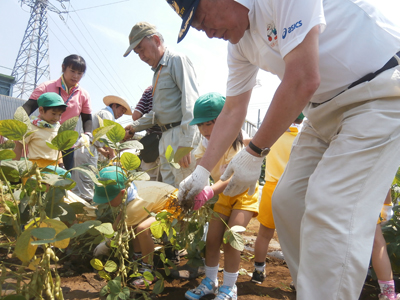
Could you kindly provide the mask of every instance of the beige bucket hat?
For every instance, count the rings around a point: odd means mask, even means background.
[[[132,111],[127,101],[120,97],[112,95],[108,95],[110,96],[105,96],[103,99],[104,104],[107,106],[108,106],[114,103],[119,104],[127,109],[125,115],[132,115]]]

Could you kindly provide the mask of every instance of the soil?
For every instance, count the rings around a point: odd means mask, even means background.
[[[253,219],[248,226],[246,232],[244,233],[247,243],[245,251],[242,254],[242,259],[240,267],[240,274],[237,281],[238,293],[238,299],[242,300],[277,299],[292,300],[296,299],[296,292],[290,288],[291,278],[288,268],[284,260],[270,255],[267,258],[267,278],[262,284],[258,285],[250,281],[253,269],[254,257],[253,251],[254,243],[258,230],[259,224],[257,220]],[[82,299],[101,299],[98,292],[107,283],[97,275],[86,261],[82,263],[79,274],[75,271],[66,272],[62,274],[62,288],[65,300]],[[154,299],[172,300],[185,299],[184,295],[187,290],[196,287],[204,277],[204,275],[191,280],[166,278],[164,291],[159,295],[152,297]],[[376,282],[368,277],[361,293],[360,300],[375,300],[378,298],[379,288]],[[275,253],[279,254],[280,248],[276,234],[271,242],[269,251]],[[221,284],[223,277],[223,272],[219,272],[218,278]],[[223,267],[223,254],[221,251],[220,267]],[[0,260],[4,258],[4,252],[0,254]],[[180,264],[183,265],[186,260],[182,260]],[[68,266],[64,266],[63,270],[68,269]],[[203,299],[213,299],[208,296]],[[396,286],[400,286],[396,281]]]

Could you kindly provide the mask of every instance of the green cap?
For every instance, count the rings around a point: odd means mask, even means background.
[[[304,115],[302,112],[297,118],[297,119],[302,120],[303,120],[305,116]]]
[[[123,172],[121,168],[114,166],[110,166],[102,169],[99,174],[101,178],[106,179],[111,179],[116,181],[118,183],[107,185],[105,189],[104,186],[99,186],[95,185],[94,195],[93,200],[95,203],[100,204],[106,203],[113,200],[121,191],[121,190],[125,188],[125,182],[126,178],[123,174]]]
[[[139,22],[134,25],[130,33],[129,38],[129,43],[130,45],[123,56],[125,57],[128,56],[131,51],[141,42],[144,37],[157,33],[156,27],[153,25],[149,23],[145,22]]]
[[[216,119],[222,110],[226,98],[218,93],[212,92],[203,95],[198,98],[194,106],[193,114],[194,118],[190,123],[190,125],[194,125],[210,121]]]
[[[37,103],[39,107],[51,107],[62,106],[67,107],[62,98],[59,94],[52,92],[48,92],[43,94],[38,98]]]
[[[64,169],[60,167],[57,167],[57,169],[54,165],[50,165],[45,168],[48,169],[49,169],[57,173],[58,175],[63,176],[68,172]],[[71,173],[68,173],[66,177],[67,178],[71,178]],[[43,172],[41,173],[49,173],[45,171]]]

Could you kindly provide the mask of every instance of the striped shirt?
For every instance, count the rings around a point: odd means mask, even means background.
[[[149,86],[143,93],[141,98],[135,108],[136,111],[141,112],[142,116],[148,113],[152,110],[153,102],[153,94],[152,96],[153,90],[153,86]],[[149,134],[153,132],[161,133],[161,128],[157,125],[154,126],[146,130],[147,134]]]

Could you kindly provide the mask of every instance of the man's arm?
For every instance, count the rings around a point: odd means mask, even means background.
[[[275,94],[262,124],[260,128],[251,142],[260,148],[271,147],[275,142],[285,131],[302,111],[317,89],[320,82],[318,56],[318,45],[319,27],[315,25],[306,36],[303,42],[295,48],[284,57],[285,65],[285,72],[282,81]],[[247,146],[244,150],[234,157],[224,173],[220,178],[224,181],[232,177],[223,194],[229,196],[234,196],[243,192],[249,187],[249,195],[254,193],[256,183],[260,173],[260,169],[263,159]]]
[[[142,117],[142,113],[136,110],[135,109],[132,115],[133,122],[134,121],[135,121]]]
[[[285,56],[285,73],[281,83],[276,92],[262,124],[252,141],[258,148],[271,147],[274,143],[285,131],[302,111],[317,89],[320,83],[318,42],[319,26],[314,26],[306,36],[303,42]],[[200,192],[206,184],[209,171],[213,168],[235,138],[241,125],[244,120],[246,113],[251,91],[233,97],[227,97],[226,103],[214,127],[210,142],[206,152],[201,162],[192,175],[181,182],[178,197],[181,201],[186,196],[190,198]],[[221,180],[227,180],[233,175],[227,187],[224,191],[224,195],[234,196],[250,188],[249,195],[254,191],[256,182],[259,176],[262,159],[248,147],[247,147],[234,157],[221,177]]]
[[[283,134],[304,108],[314,94],[318,87],[320,82],[319,69],[319,57],[318,48],[319,26],[314,26],[306,36],[302,43],[295,48],[284,57],[285,65],[285,72],[281,83],[276,91],[265,117],[257,133],[253,138],[252,142],[260,148],[271,147],[279,137]],[[255,155],[253,151],[247,147],[248,152]]]
[[[211,171],[233,142],[238,135],[247,114],[247,107],[251,97],[252,89],[242,94],[235,96],[230,96],[226,97],[226,101],[222,110],[215,123],[206,152],[205,153],[201,160],[200,165],[209,171]]]

